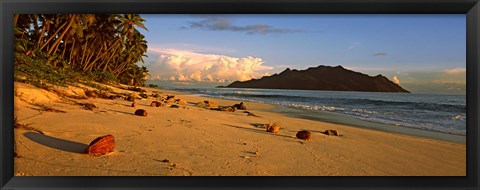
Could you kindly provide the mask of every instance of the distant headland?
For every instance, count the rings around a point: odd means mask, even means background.
[[[218,87],[233,88],[254,88],[277,89],[315,90],[342,91],[382,92],[392,92],[409,93],[409,92],[391,81],[383,75],[371,76],[358,72],[353,71],[346,69],[341,66],[336,66],[334,67],[321,65],[317,67],[311,67],[305,70],[292,70],[288,68],[279,74],[274,74],[270,76],[265,76],[259,79],[253,79],[241,82],[240,81],[236,81],[226,86],[220,86]]]

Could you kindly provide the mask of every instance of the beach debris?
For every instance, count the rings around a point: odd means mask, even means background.
[[[224,107],[215,108],[211,108],[211,110],[223,111],[228,112],[235,112],[236,110],[236,108],[232,106],[222,106]]]
[[[66,113],[66,111],[56,109],[43,104],[37,103],[32,104],[39,107],[40,107],[42,111],[53,112],[62,113]]]
[[[329,136],[340,136],[337,130],[327,130],[323,133]]]
[[[155,98],[159,98],[161,96],[157,93],[154,93],[150,95]]]
[[[142,93],[138,95],[143,98],[148,98],[148,96],[149,95],[145,94]]]
[[[113,100],[117,98],[117,96],[115,95],[111,95],[107,98]]]
[[[171,95],[167,95],[166,101],[172,101],[170,100],[174,101],[175,99],[175,95],[169,96]]]
[[[136,93],[131,93],[127,98],[126,96],[125,100],[130,101],[135,101]]]
[[[135,98],[131,96],[127,97],[126,96],[125,100],[129,101],[133,101],[131,102],[135,101]]]
[[[142,116],[147,116],[147,111],[142,109],[139,109],[135,111],[135,115]]]
[[[16,152],[14,152],[14,157],[18,158],[22,158],[22,156],[21,156]]]
[[[86,149],[85,152],[86,153],[93,156],[98,156],[103,155],[107,153],[112,152],[115,147],[115,143],[114,138],[111,134],[103,136],[97,138],[92,141]]]
[[[149,105],[153,107],[158,107],[162,106],[162,103],[157,101],[151,101],[153,102]]]
[[[100,91],[95,90],[93,91],[96,95],[97,94],[98,97],[104,99],[109,99],[110,97],[107,93]]]
[[[145,92],[147,91],[138,87],[128,87],[127,89],[132,91],[139,92]]]
[[[247,113],[247,116],[259,117],[261,117],[248,111],[244,111],[244,113]]]
[[[171,162],[167,159],[165,159],[160,162]]]
[[[232,106],[239,110],[246,110],[247,109],[244,103],[242,101],[240,104],[236,104]]]
[[[38,129],[31,127],[30,128],[30,124],[21,124],[17,122],[17,118],[14,118],[14,129],[18,129],[27,130],[35,131],[41,134],[44,134],[44,132]]]
[[[274,122],[272,123],[264,124],[262,128],[265,128],[267,132],[276,133],[278,133],[280,129],[280,124],[278,122]]]
[[[95,92],[94,92],[90,90],[86,90],[85,93],[86,96],[90,98],[96,98],[96,96]]]
[[[202,102],[198,102],[196,105],[196,106],[207,109],[216,108],[218,108],[218,106],[215,102],[206,100]]]
[[[180,106],[176,105],[170,105],[170,108],[180,108]]]
[[[299,139],[306,140],[310,140],[312,136],[311,132],[304,130],[297,132],[296,137]]]
[[[189,103],[185,100],[181,99],[177,99],[175,102],[178,104],[186,104]]]
[[[134,102],[131,104],[131,107],[137,107],[138,105],[138,103]]]
[[[220,111],[233,112],[237,111],[236,110],[236,108],[232,106],[226,106],[228,107],[224,107],[220,108]]]
[[[94,108],[98,108],[92,103],[78,103],[86,109],[89,110],[93,110]]]

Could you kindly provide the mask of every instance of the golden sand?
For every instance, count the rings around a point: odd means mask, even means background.
[[[220,106],[232,106],[240,102],[234,101],[208,98],[176,92],[147,88],[149,95],[154,91],[160,91],[160,96],[172,95],[187,102],[182,104],[176,104],[172,101],[169,105],[178,105],[178,108],[168,106],[152,107],[150,103],[159,99],[150,97],[136,100],[138,107],[132,107],[132,102],[119,98],[113,100],[97,98],[83,99],[71,99],[21,83],[15,83],[15,116],[18,122],[40,131],[21,129],[15,129],[15,152],[19,155],[15,159],[14,171],[16,176],[224,176],[466,176],[466,145],[449,142],[403,135],[291,117],[272,111],[276,106],[267,104],[244,102],[250,114],[240,110],[228,112],[204,109],[194,105],[205,100],[214,102]],[[103,156],[95,157],[84,154],[84,150],[93,139],[109,134],[114,136],[116,145],[114,152]],[[277,122],[282,126],[278,133],[267,132],[262,124]],[[62,93],[74,96],[85,96],[80,88],[62,88]],[[296,132],[306,129],[312,133],[311,139],[306,141],[296,138]],[[322,133],[330,129],[337,130],[342,136],[328,136]],[[73,101],[81,103],[91,103],[98,107],[88,110]],[[147,117],[134,115],[136,109],[145,109],[148,113]],[[133,93],[131,91],[110,87],[120,93]],[[59,112],[53,111],[44,108],[51,108]],[[253,114],[259,117],[248,116]]]

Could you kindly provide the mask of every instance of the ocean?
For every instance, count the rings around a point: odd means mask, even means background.
[[[328,113],[342,116],[353,117],[364,121],[387,124],[397,127],[404,127],[464,136],[466,135],[466,95],[458,95],[423,94],[407,93],[389,93],[367,92],[345,92],[331,91],[297,90],[259,89],[217,88],[196,88],[189,87],[185,88],[168,88],[168,89],[196,94],[208,97],[244,101],[267,103],[281,105],[284,109],[279,110],[285,112],[294,110],[298,113],[320,118],[322,114]]]

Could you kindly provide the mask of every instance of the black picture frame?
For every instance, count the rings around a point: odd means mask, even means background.
[[[1,142],[0,147],[0,188],[5,189],[52,189],[56,188],[65,189],[144,189],[152,188],[159,189],[185,189],[189,188],[208,189],[216,188],[227,189],[332,189],[446,189],[479,189],[479,137],[479,84],[480,4],[478,0],[296,0],[143,0],[134,1],[118,0],[114,1],[108,0],[97,1],[89,0],[2,0],[0,5],[1,21],[1,34],[0,55],[2,62],[0,66],[1,73],[0,98],[1,111],[0,118],[2,124],[0,135]],[[466,14],[467,27],[467,97],[467,176],[461,177],[313,177],[156,177],[14,177],[13,156],[13,55],[13,16],[16,13],[30,14],[35,13],[124,13],[203,14],[305,14],[315,13],[328,14],[332,13],[339,14]]]

